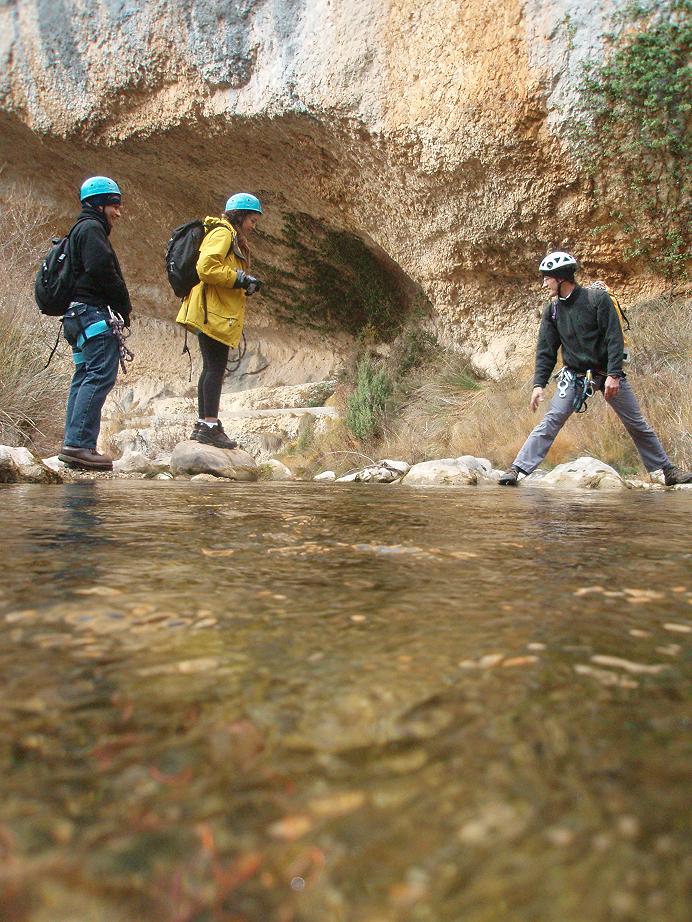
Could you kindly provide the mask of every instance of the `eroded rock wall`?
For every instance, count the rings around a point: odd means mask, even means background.
[[[549,246],[575,248],[590,273],[632,287],[653,282],[628,276],[615,240],[594,244],[587,233],[592,205],[560,130],[577,109],[576,85],[583,59],[601,53],[603,34],[625,0],[505,0],[491,5],[477,0],[350,0],[176,0],[172,2],[121,0],[6,0],[0,7],[1,192],[28,179],[65,223],[74,211],[75,188],[90,173],[114,174],[125,190],[126,228],[118,244],[137,301],[146,314],[171,317],[176,307],[165,285],[161,256],[170,228],[194,215],[219,212],[229,191],[247,188],[260,194],[267,212],[257,246],[257,263],[270,279],[260,314],[270,322],[300,324],[318,333],[348,331],[349,292],[353,292],[360,324],[368,321],[368,291],[374,288],[396,318],[419,308],[444,342],[472,350],[480,366],[498,372],[528,348],[535,333],[538,290],[534,264]],[[372,259],[363,263],[354,254],[353,239],[363,240]]]

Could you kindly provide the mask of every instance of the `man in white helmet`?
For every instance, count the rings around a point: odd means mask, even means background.
[[[606,400],[615,411],[632,438],[648,472],[663,470],[666,486],[692,482],[692,473],[683,471],[674,466],[666,454],[656,434],[643,417],[636,398],[623,372],[624,342],[621,325],[612,301],[605,290],[586,289],[575,282],[576,259],[568,253],[557,251],[545,256],[539,267],[551,299],[543,312],[537,345],[535,371],[530,407],[534,413],[544,398],[544,392],[556,363],[558,350],[562,348],[564,367],[558,378],[558,388],[542,421],[534,428],[511,466],[498,480],[501,485],[516,486],[520,474],[528,475],[543,461],[558,433],[570,415],[584,406],[585,398],[597,390],[602,391]]]

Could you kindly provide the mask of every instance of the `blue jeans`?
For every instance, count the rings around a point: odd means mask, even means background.
[[[119,365],[119,350],[117,341],[110,329],[96,335],[77,346],[78,338],[90,325],[108,318],[108,309],[73,301],[64,316],[63,331],[66,340],[72,347],[75,368],[68,396],[64,440],[64,446],[69,447],[95,449],[100,429],[102,407],[115,382]]]

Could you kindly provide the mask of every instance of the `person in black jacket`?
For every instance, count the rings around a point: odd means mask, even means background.
[[[666,454],[656,434],[643,417],[636,398],[623,371],[624,342],[621,324],[613,303],[605,290],[586,289],[575,282],[576,260],[570,254],[559,251],[545,256],[539,268],[551,298],[543,313],[537,346],[533,392],[530,401],[530,410],[535,411],[544,398],[544,392],[556,363],[558,350],[562,348],[564,367],[557,378],[558,388],[542,421],[532,431],[510,468],[502,474],[499,483],[508,486],[517,486],[519,474],[530,474],[544,459],[558,433],[571,414],[583,406],[585,398],[599,389],[618,415],[633,440],[648,472],[663,470],[666,486],[692,482],[692,473],[683,471],[674,466]]]
[[[97,176],[86,180],[79,189],[82,209],[71,235],[73,259],[77,274],[74,298],[63,318],[63,333],[72,350],[75,367],[68,398],[63,448],[58,457],[70,466],[89,470],[112,470],[112,459],[98,452],[97,445],[103,405],[116,380],[119,363],[119,344],[113,332],[112,321],[119,318],[128,327],[131,309],[130,297],[115,253],[109,239],[112,228],[121,215],[121,193],[117,184],[108,177]]]

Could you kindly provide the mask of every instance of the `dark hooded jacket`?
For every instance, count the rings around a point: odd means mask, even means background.
[[[592,371],[623,378],[624,342],[622,328],[614,305],[605,290],[588,290],[577,284],[569,297],[563,300],[550,301],[543,312],[537,347],[534,382],[534,387],[546,387],[556,363],[558,350],[562,347],[564,365],[578,372]]]
[[[109,239],[110,227],[104,215],[92,206],[84,205],[71,236],[74,262],[77,273],[77,280],[73,300],[101,307],[110,306],[112,310],[120,314],[128,326],[131,309],[130,298],[117,257]]]

